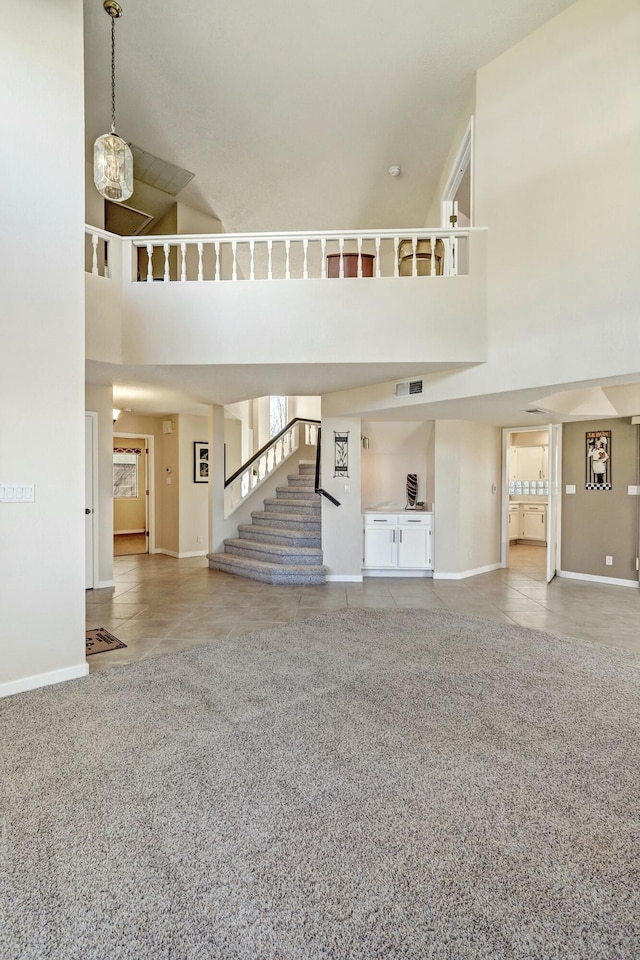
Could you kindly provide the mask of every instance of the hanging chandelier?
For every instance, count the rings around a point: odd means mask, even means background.
[[[117,135],[115,129],[115,20],[123,15],[122,6],[115,0],[104,0],[104,9],[111,18],[111,132],[98,137],[94,145],[94,183],[101,195],[109,200],[119,202],[127,200],[133,194],[133,157],[128,144]]]

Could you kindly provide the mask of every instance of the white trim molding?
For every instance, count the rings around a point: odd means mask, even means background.
[[[434,572],[433,577],[436,580],[460,580],[490,572],[499,569],[503,567],[502,563],[495,563],[478,568],[455,573],[441,572]]]
[[[639,581],[633,580],[578,573],[570,571],[557,570],[557,576],[561,578],[571,579],[598,583],[608,585],[630,587],[638,589],[640,585]]]
[[[99,581],[97,587],[98,589],[111,588],[116,586],[116,580],[106,580],[104,581]]]
[[[34,689],[83,677],[89,674],[89,666],[86,661],[74,666],[51,671],[44,673],[30,676],[0,684],[0,698],[2,698]]]
[[[372,577],[399,578],[412,578],[431,579],[433,575],[431,570],[411,569],[397,569],[367,568],[363,570],[363,577],[367,578]]]
[[[163,548],[156,548],[154,553],[166,555],[178,559],[182,559],[200,557],[207,557],[209,552],[205,550],[201,551],[185,552],[180,553]]]
[[[326,575],[326,582],[337,582],[358,583],[362,583],[363,579],[362,575],[344,575],[337,574],[333,575]]]

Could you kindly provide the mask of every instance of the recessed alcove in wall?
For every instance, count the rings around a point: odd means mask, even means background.
[[[418,477],[418,500],[432,503],[434,499],[434,433],[432,421],[372,421],[362,420],[362,435],[369,437],[369,448],[362,451],[361,467],[362,477],[361,495],[363,508],[404,508],[406,497],[406,478],[408,473],[416,473]]]

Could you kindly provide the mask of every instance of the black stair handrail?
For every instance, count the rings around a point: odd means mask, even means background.
[[[320,487],[320,475],[321,453],[321,427],[318,428],[317,445],[316,458],[315,473],[314,492],[323,496],[338,507],[341,506],[341,502],[339,501],[326,491]]]
[[[321,421],[312,419],[295,417],[277,434],[273,437],[264,445],[249,459],[225,481],[224,486],[227,487],[243,473],[252,463],[258,459],[279,439],[294,425],[299,422],[304,423],[314,424],[319,426]],[[318,431],[318,450],[319,448],[320,428]]]

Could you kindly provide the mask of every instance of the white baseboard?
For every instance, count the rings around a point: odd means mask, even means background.
[[[363,579],[361,575],[326,575],[326,582],[338,582],[357,583],[361,583]]]
[[[433,574],[431,570],[408,569],[407,570],[389,569],[378,569],[365,568],[362,575],[366,578],[376,577],[393,578],[432,578]]]
[[[45,686],[59,683],[85,676],[89,674],[89,665],[85,662],[74,666],[30,676],[0,684],[0,698],[9,696]]]
[[[499,561],[498,563],[486,565],[486,566],[460,572],[450,572],[452,573],[438,571],[433,574],[434,579],[439,580],[460,580],[486,573],[502,568],[502,565]]]
[[[639,588],[640,584],[637,580],[633,580],[585,574],[568,571],[557,570],[556,575],[561,578],[573,579],[583,581],[599,583],[607,585],[615,585],[635,588]]]
[[[121,530],[114,530],[114,535],[124,535],[139,534],[143,534],[146,532],[144,528],[139,529]]]
[[[177,559],[181,559],[197,557],[207,557],[208,553],[208,550],[189,552],[184,552],[180,553],[162,548],[155,548],[154,553],[163,554]]]
[[[98,589],[114,587],[116,586],[116,580],[106,580],[104,581],[99,581],[97,587]]]

